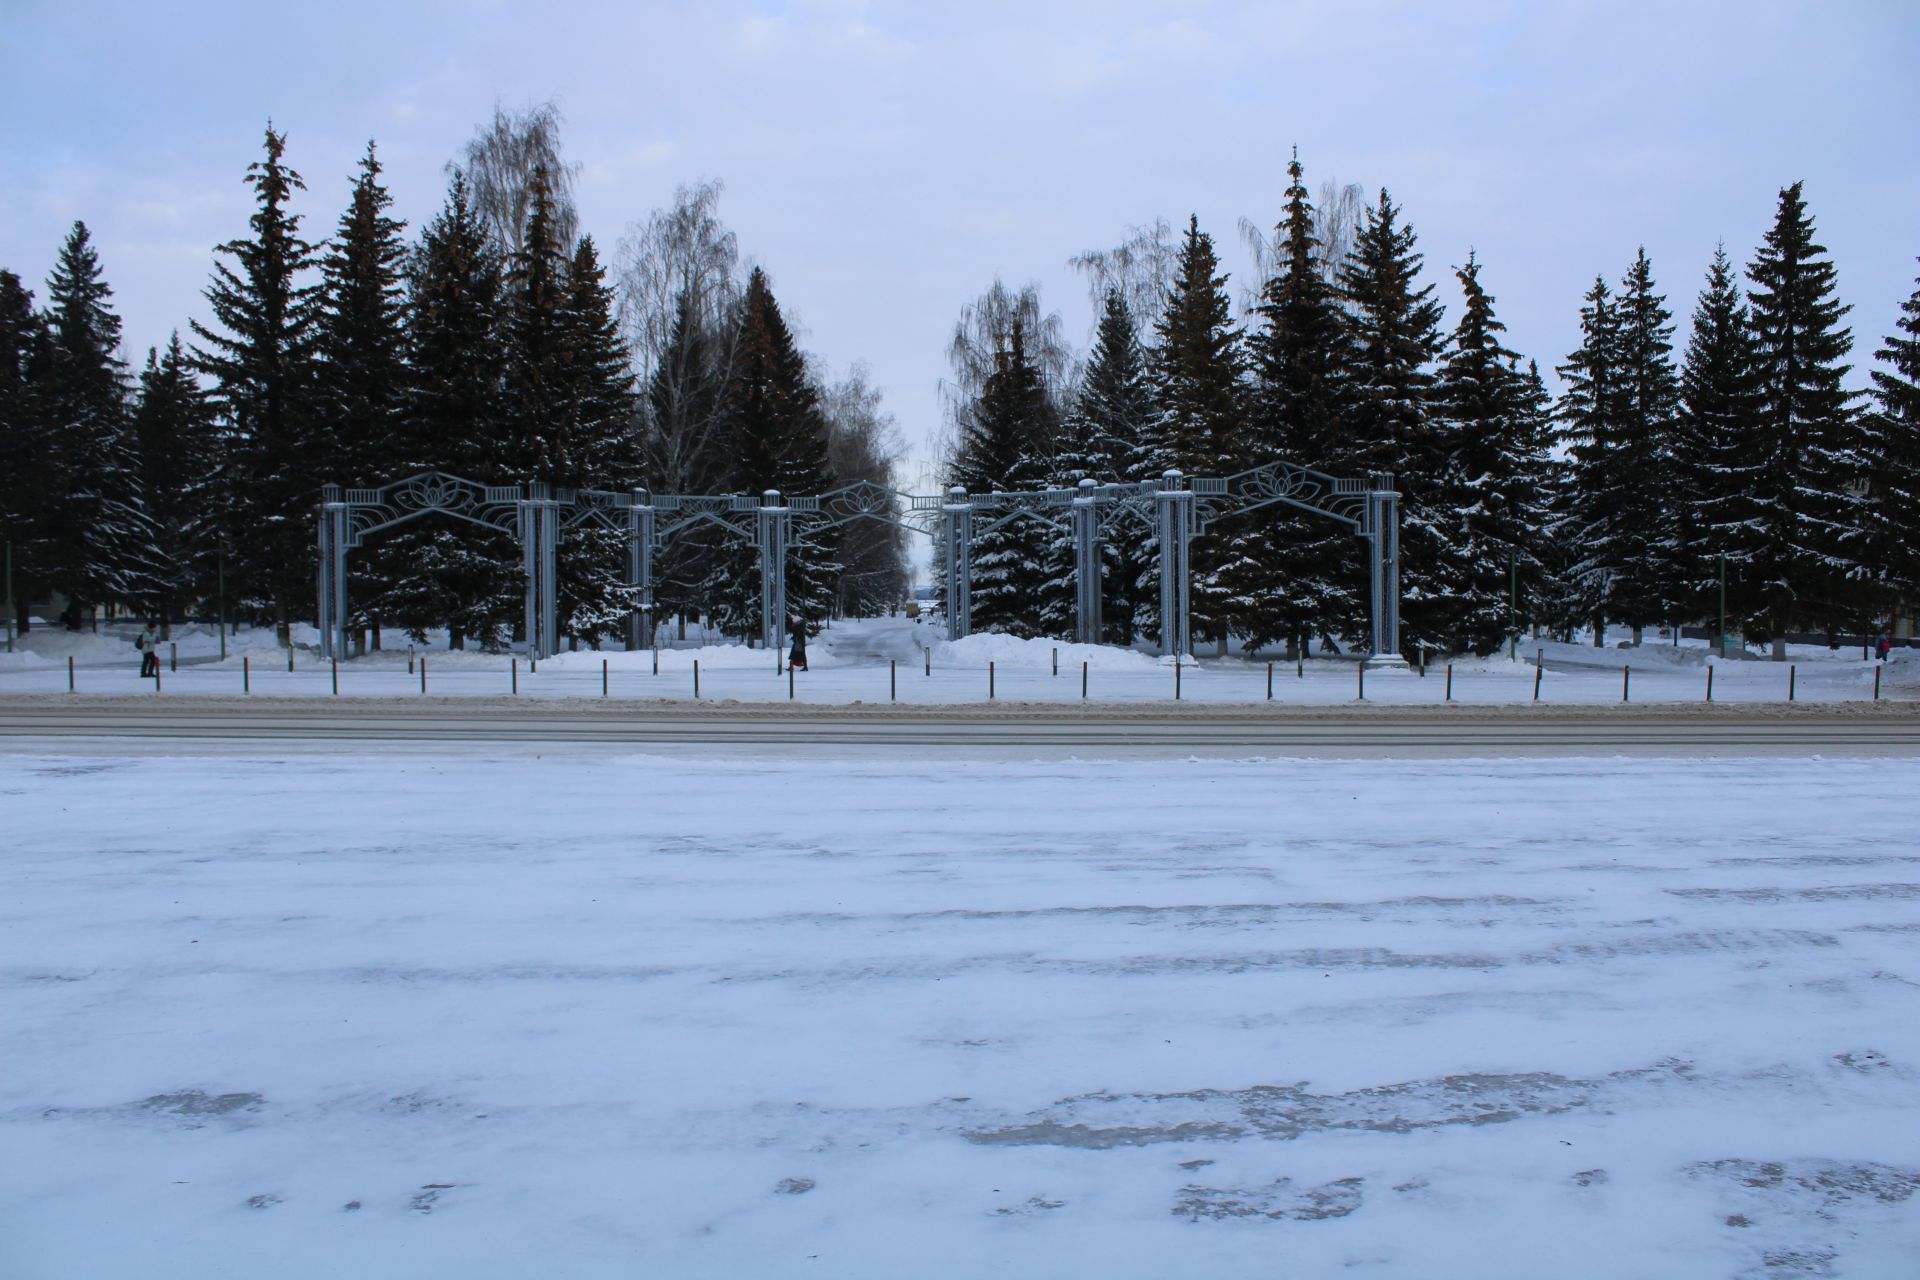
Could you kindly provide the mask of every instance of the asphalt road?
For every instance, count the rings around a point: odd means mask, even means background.
[[[1492,756],[1552,754],[1772,755],[1920,755],[1920,709],[1904,705],[1834,708],[1461,708],[1456,714],[1409,708],[1143,710],[1119,706],[1067,711],[1055,706],[1007,704],[989,711],[729,705],[644,710],[590,703],[475,703],[467,698],[332,706],[312,700],[183,699],[163,704],[47,697],[0,700],[0,750],[56,752],[338,749],[377,743],[395,747],[591,745],[628,748],[886,751],[904,749],[1349,756]]]

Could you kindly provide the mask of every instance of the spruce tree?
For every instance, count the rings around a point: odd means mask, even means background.
[[[1248,338],[1253,377],[1249,414],[1253,466],[1275,456],[1318,470],[1342,473],[1346,465],[1342,413],[1344,318],[1322,268],[1324,248],[1316,232],[1317,221],[1296,153],[1289,165],[1286,213],[1275,234],[1284,256],[1262,290],[1258,312],[1263,322]],[[1338,632],[1364,605],[1351,532],[1324,518],[1282,506],[1262,511],[1245,541],[1246,551],[1236,571],[1230,570],[1249,649],[1284,639],[1292,649],[1310,635]]]
[[[1859,429],[1853,395],[1843,386],[1853,338],[1840,321],[1850,308],[1837,302],[1835,269],[1816,240],[1799,182],[1781,191],[1776,219],[1748,272],[1750,305],[1758,352],[1759,411],[1757,441],[1761,461],[1755,487],[1762,523],[1760,545],[1743,575],[1741,599],[1753,626],[1774,640],[1776,658],[1785,659],[1783,635],[1796,626],[1816,627],[1833,634],[1846,625],[1865,625],[1875,602],[1867,564],[1869,456]]]
[[[464,175],[455,172],[444,207],[425,228],[411,275],[407,343],[410,371],[395,474],[442,470],[482,484],[499,483],[497,451],[503,430],[502,266],[470,204]],[[421,522],[395,529],[388,537],[397,567],[387,594],[387,608],[417,640],[424,640],[427,627],[446,624],[452,648],[463,648],[470,637],[491,648],[503,640],[520,560],[509,540],[466,523]]]
[[[1056,425],[1041,371],[1027,350],[1024,320],[1014,319],[1006,344],[994,353],[994,367],[968,417],[968,435],[960,441],[949,480],[973,493],[1033,491],[1043,487],[1046,479],[1044,444],[1054,438]],[[1031,522],[1015,519],[986,530],[976,528],[971,545],[971,620],[974,631],[999,631],[1029,637],[1042,634],[1041,600],[1046,573],[1041,540]]]
[[[400,423],[408,402],[402,224],[388,215],[392,200],[383,183],[374,143],[369,143],[335,236],[322,261],[323,288],[316,326],[318,437],[323,477],[345,486],[376,487],[406,475]],[[382,616],[392,611],[395,580],[409,571],[411,546],[383,538],[367,547],[352,566],[351,617],[356,627],[371,627],[374,648],[380,648]]]
[[[724,492],[730,483],[733,460],[728,454],[722,407],[733,335],[709,329],[690,290],[682,289],[675,296],[673,321],[645,391],[642,451],[645,486],[658,494]],[[720,531],[704,523],[682,531],[655,553],[655,624],[675,616],[697,616],[705,606],[707,583],[717,580],[717,563],[726,546]]]
[[[1679,386],[1672,362],[1672,321],[1663,296],[1655,292],[1649,257],[1642,247],[1622,283],[1618,304],[1621,407],[1619,450],[1609,477],[1621,487],[1615,497],[1616,567],[1606,612],[1634,628],[1634,644],[1640,643],[1644,627],[1658,620],[1674,618],[1682,600],[1680,558],[1684,535],[1677,517],[1694,504],[1676,462]]]
[[[1149,434],[1147,454],[1155,475],[1174,468],[1190,477],[1224,477],[1245,468],[1254,453],[1244,432],[1243,359],[1239,336],[1231,321],[1231,303],[1210,234],[1200,232],[1194,215],[1184,237],[1167,308],[1157,327],[1151,367],[1160,414]],[[1193,639],[1211,639],[1223,649],[1236,622],[1230,585],[1220,573],[1243,532],[1234,521],[1193,542],[1190,549],[1190,626]],[[1148,543],[1149,564],[1140,581],[1141,600],[1158,604],[1157,536]],[[1151,633],[1158,636],[1159,624],[1155,607]]]
[[[1757,494],[1760,457],[1754,438],[1759,416],[1755,341],[1734,268],[1723,247],[1717,247],[1691,319],[1691,332],[1682,363],[1676,459],[1677,487],[1691,500],[1682,507],[1676,562],[1682,615],[1718,620],[1720,579],[1723,563],[1730,584],[1742,582],[1759,552],[1762,524]]]
[[[1558,409],[1562,440],[1569,452],[1568,488],[1563,491],[1564,537],[1578,551],[1567,569],[1569,589],[1576,612],[1593,625],[1595,646],[1604,644],[1605,613],[1622,557],[1619,502],[1632,477],[1619,474],[1625,456],[1619,445],[1625,413],[1618,314],[1615,299],[1603,276],[1596,278],[1581,307],[1581,345],[1558,370],[1565,385]]]
[[[85,224],[75,222],[48,281],[48,359],[41,400],[59,488],[48,532],[56,584],[69,600],[65,620],[71,630],[94,605],[116,600],[146,603],[153,569],[152,532],[146,520],[129,428],[129,384],[125,364],[119,356],[121,322],[108,306],[111,294]]]
[[[305,187],[298,174],[284,163],[286,138],[267,126],[264,159],[249,165],[245,182],[255,191],[256,211],[250,220],[251,238],[229,241],[216,250],[234,263],[218,262],[206,294],[215,326],[194,322],[196,367],[214,380],[213,400],[220,417],[225,453],[219,542],[227,548],[242,602],[273,619],[285,644],[296,612],[314,601],[315,507],[322,481],[315,465],[325,459],[315,415],[315,327],[320,299],[318,286],[307,282],[316,254],[299,235],[300,218],[287,208],[292,193]]]
[[[724,393],[723,415],[737,460],[733,491],[757,500],[773,489],[786,498],[817,495],[833,488],[827,448],[827,425],[820,398],[763,271],[756,268],[750,275],[743,303],[732,371]],[[803,528],[795,524],[786,567],[787,613],[798,616],[811,634],[830,617],[839,566],[832,558],[830,541],[805,538]],[[760,623],[759,556],[751,546],[737,540],[728,548],[710,590],[720,625],[735,634],[754,636]]]
[[[1448,445],[1444,508],[1436,516],[1450,521],[1447,538],[1462,550],[1452,645],[1486,655],[1518,628],[1518,580],[1524,575],[1531,596],[1538,588],[1542,572],[1538,536],[1542,528],[1550,428],[1543,407],[1537,372],[1519,373],[1517,354],[1503,345],[1504,324],[1495,315],[1494,300],[1479,281],[1481,265],[1473,253],[1457,272],[1465,304],[1438,377],[1433,403]]]
[[[1074,487],[1085,477],[1102,484],[1130,483],[1145,479],[1145,451],[1155,412],[1146,358],[1137,338],[1137,327],[1124,296],[1118,288],[1108,290],[1095,342],[1072,408],[1063,425],[1049,483],[1057,487]],[[1138,545],[1145,530],[1130,521],[1111,528],[1101,545],[1103,639],[1110,644],[1132,644],[1139,602],[1136,583],[1143,567]],[[1045,598],[1049,607],[1041,622],[1047,634],[1073,635],[1075,596],[1073,540],[1070,533],[1051,538]]]
[[[48,337],[43,317],[34,308],[32,294],[15,273],[0,268],[0,541],[12,559],[14,626],[21,634],[29,629],[32,603],[48,590],[53,574],[46,547],[51,505],[59,491],[39,392],[47,361]]]
[[[154,550],[151,600],[156,612],[166,619],[182,615],[194,602],[215,597],[221,570],[215,524],[208,514],[219,456],[213,415],[175,332],[163,354],[150,350],[142,375],[131,425]]]
[[[548,482],[561,468],[567,446],[570,384],[565,313],[568,303],[567,263],[556,237],[551,189],[544,168],[535,168],[522,245],[511,257],[506,281],[505,356],[505,405],[495,471],[510,483]]]
[[[554,454],[552,478],[563,487],[627,490],[639,485],[642,469],[633,382],[614,316],[614,301],[591,236],[581,237],[568,267],[560,337],[566,360],[567,408]],[[588,639],[594,646],[624,623],[634,604],[634,590],[626,581],[626,531],[583,524],[564,541],[560,601],[567,631]]]
[[[1920,603],[1920,483],[1920,287],[1904,303],[1896,334],[1888,336],[1875,357],[1884,367],[1871,371],[1878,411],[1872,423],[1876,544],[1872,559],[1892,598],[1914,609]]]
[[[1443,510],[1446,456],[1430,403],[1443,311],[1430,286],[1414,287],[1421,263],[1413,227],[1400,223],[1400,211],[1384,188],[1375,205],[1367,210],[1340,280],[1348,310],[1346,443],[1340,471],[1353,476],[1389,471],[1400,494],[1401,641],[1404,650],[1446,646],[1458,605],[1453,596],[1462,573]],[[1347,621],[1345,633],[1357,645],[1368,635],[1367,613],[1362,606]],[[1356,544],[1349,580],[1364,584],[1366,569]]]

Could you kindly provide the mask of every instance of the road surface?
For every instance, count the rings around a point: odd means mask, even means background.
[[[0,700],[0,750],[130,750],[287,748],[390,744],[586,744],[622,748],[730,748],[883,750],[914,748],[1331,756],[1577,754],[1749,755],[1920,755],[1920,709],[1903,705],[1788,708],[1468,708],[1438,715],[1427,708],[1195,708],[1191,711],[1112,706],[1067,710],[1057,706],[1009,704],[984,710],[889,707],[799,708],[745,704],[639,709],[629,704],[436,700],[328,704],[309,699],[181,699],[164,702],[42,697]]]

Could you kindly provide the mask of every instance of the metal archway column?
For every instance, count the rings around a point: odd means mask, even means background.
[[[1098,483],[1091,478],[1079,481],[1079,493],[1072,499],[1071,518],[1074,543],[1076,599],[1076,638],[1080,644],[1099,644],[1102,631],[1102,589],[1100,555]]]
[[[956,641],[970,634],[972,505],[963,486],[953,486],[949,492],[949,501],[942,506],[944,530],[944,560],[946,571],[948,638]]]
[[[1161,654],[1183,656],[1189,652],[1190,558],[1189,553],[1194,515],[1194,494],[1185,487],[1185,478],[1178,470],[1164,473],[1162,488],[1154,493],[1158,529],[1160,588]]]
[[[557,653],[557,561],[558,503],[552,499],[548,486],[536,483],[527,486],[528,497],[518,502],[524,573],[526,580],[524,621],[528,655],[535,660]]]
[[[1360,532],[1368,541],[1370,550],[1370,616],[1372,631],[1372,651],[1364,664],[1370,668],[1404,668],[1408,665],[1400,652],[1398,631],[1399,625],[1398,535],[1399,531],[1398,492],[1390,487],[1391,477],[1374,474],[1365,509],[1366,525]]]
[[[318,595],[316,620],[322,659],[333,660],[347,656],[346,635],[347,600],[346,581],[347,504],[339,500],[340,489],[329,484],[323,488],[324,500],[320,507],[318,525]]]
[[[628,577],[636,592],[635,607],[629,617],[628,649],[633,650],[651,646],[655,632],[653,574],[653,552],[656,539],[655,512],[648,490],[632,490],[632,504],[628,509]]]
[[[763,495],[763,502],[757,512],[755,544],[759,551],[761,582],[762,638],[766,648],[780,648],[787,611],[786,600],[787,555],[791,532],[791,509],[782,503],[780,491],[768,490]]]

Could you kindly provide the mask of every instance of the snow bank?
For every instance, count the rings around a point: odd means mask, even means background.
[[[120,660],[137,661],[137,655],[130,640],[109,633],[69,632],[56,626],[15,636],[15,652],[10,654],[0,651],[0,670],[26,670],[65,665],[70,656],[78,663]]]
[[[933,657],[935,664],[984,667],[990,662],[1009,669],[1028,668],[1050,668],[1056,648],[1062,669],[1076,668],[1084,661],[1093,670],[1150,670],[1160,663],[1155,657],[1115,646],[1069,643],[1041,638],[1027,639],[999,633],[977,633],[959,640],[941,642],[935,646]]]

